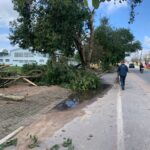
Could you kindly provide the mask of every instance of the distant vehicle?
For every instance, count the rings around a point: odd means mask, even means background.
[[[129,66],[129,68],[135,68],[135,65],[132,63],[130,63]]]

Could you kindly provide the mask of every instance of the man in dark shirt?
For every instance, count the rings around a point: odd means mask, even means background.
[[[143,73],[144,67],[143,63],[141,61],[140,66],[140,72]]]
[[[119,66],[117,71],[119,76],[120,76],[120,81],[122,90],[126,89],[125,88],[125,80],[127,75],[128,69],[128,68],[124,63],[124,61],[121,61],[121,65]]]

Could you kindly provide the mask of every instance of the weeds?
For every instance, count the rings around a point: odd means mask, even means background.
[[[61,144],[65,147],[69,147],[68,146],[72,145],[72,139],[68,138],[69,139],[64,140],[63,144]]]
[[[17,138],[13,139],[0,145],[0,150],[4,150],[4,148],[11,146],[16,146],[17,144]]]
[[[60,146],[58,144],[54,145],[51,149],[50,147],[50,150],[59,150]]]
[[[28,148],[33,149],[31,148],[39,147],[39,143],[38,138],[34,135],[30,135],[30,138],[31,142],[32,143],[28,144]]]
[[[75,150],[74,146],[72,142],[72,139],[68,138],[69,139],[65,139],[63,143],[60,145],[57,144],[50,148],[50,150],[59,150],[60,148],[60,146],[62,146],[66,148],[68,149],[66,150]]]

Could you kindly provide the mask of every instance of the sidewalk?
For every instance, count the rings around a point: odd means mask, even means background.
[[[73,145],[75,146],[75,150],[149,150],[150,144],[150,86],[144,81],[133,73],[129,73],[127,78],[126,91],[121,91],[119,86],[115,85],[104,97],[97,97],[95,102],[89,105],[83,109],[78,109],[75,111],[66,111],[65,116],[66,120],[56,128],[57,123],[62,116],[60,112],[55,116],[49,116],[49,113],[41,118],[40,122],[36,122],[31,125],[18,134],[19,143],[16,148],[10,147],[5,150],[27,150],[26,146],[29,141],[29,134],[37,135],[40,142],[40,147],[33,149],[36,150],[49,150],[53,145],[58,144],[62,145],[64,139],[68,138],[72,139]],[[106,83],[114,83],[115,74],[108,74],[102,77]],[[38,130],[29,130],[34,127],[38,128]],[[68,150],[61,147],[60,150]],[[56,122],[52,122],[55,117]],[[71,119],[72,115],[74,119]],[[68,116],[71,115],[71,117]]]

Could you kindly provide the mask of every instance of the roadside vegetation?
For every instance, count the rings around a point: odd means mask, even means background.
[[[50,62],[46,66],[26,65],[22,68],[22,73],[27,73],[31,70],[36,68],[43,71],[43,76],[36,81],[41,85],[45,85],[58,84],[71,89],[76,90],[82,91],[86,90],[95,89],[100,86],[100,81],[98,76],[93,72],[91,68],[91,64],[97,64],[101,70],[105,71],[113,69],[116,64],[117,63],[131,53],[141,49],[141,43],[136,40],[134,36],[129,29],[119,28],[112,27],[109,23],[109,18],[101,18],[100,24],[95,28],[94,25],[94,17],[96,9],[99,9],[100,2],[105,2],[105,0],[101,1],[97,0],[93,0],[93,9],[89,8],[88,4],[86,0],[82,1],[72,0],[68,1],[56,0],[43,1],[43,0],[36,1],[32,0],[25,1],[21,0],[13,0],[14,8],[19,14],[18,18],[10,23],[11,27],[11,33],[9,38],[14,45],[18,44],[22,48],[49,54],[50,58]],[[131,10],[129,22],[133,22],[135,16],[134,11],[136,5],[142,2],[139,0],[135,0],[130,2]],[[67,61],[62,63],[60,56],[67,58],[72,58],[80,64],[75,67],[68,65]],[[122,0],[119,2],[123,2]]]

